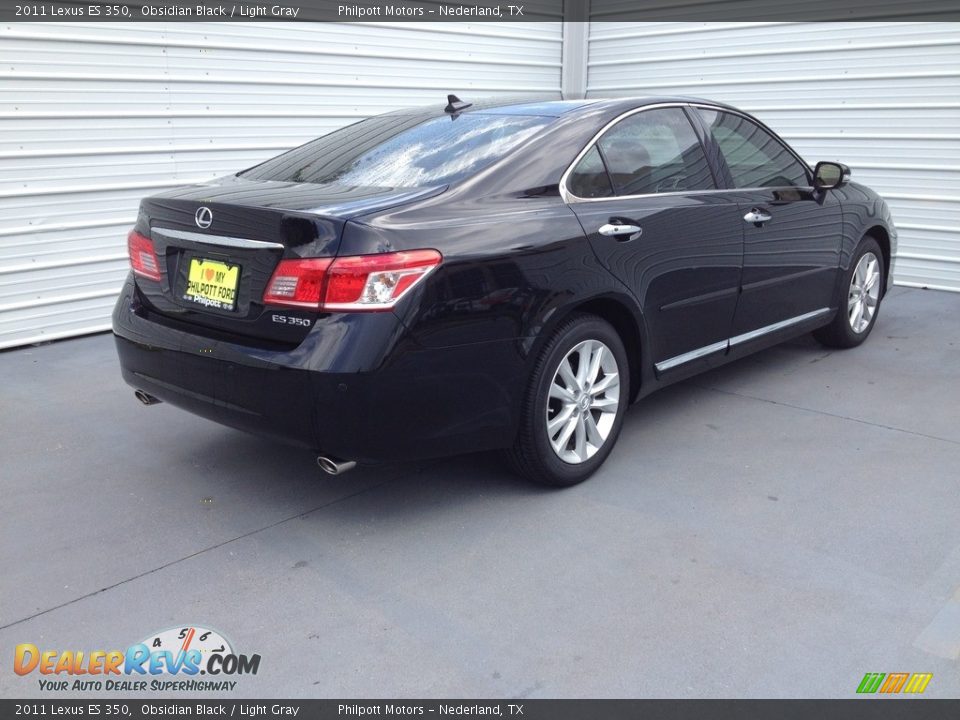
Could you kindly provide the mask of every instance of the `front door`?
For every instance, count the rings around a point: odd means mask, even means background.
[[[713,142],[718,146],[730,176],[724,179],[735,189],[744,231],[744,251],[741,295],[735,315],[731,337],[747,339],[826,314],[834,299],[840,257],[842,224],[841,206],[832,193],[813,190],[811,172],[779,139],[745,116],[700,108],[699,113]]]

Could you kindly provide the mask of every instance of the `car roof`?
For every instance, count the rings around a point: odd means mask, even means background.
[[[537,98],[497,97],[472,98],[466,95],[458,99],[462,102],[471,104],[457,113],[475,113],[505,115],[557,117],[589,109],[622,112],[647,105],[666,103],[702,103],[729,108],[727,104],[696,97],[657,95],[610,98],[596,98],[572,100],[552,100]],[[401,109],[386,114],[391,115],[414,115],[435,116],[444,112],[445,103]]]

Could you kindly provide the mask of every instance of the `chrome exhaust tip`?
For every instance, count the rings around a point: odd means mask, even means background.
[[[161,403],[161,400],[141,390],[135,390],[135,397],[143,404],[147,406]]]
[[[322,455],[317,457],[317,465],[325,472],[334,476],[344,473],[356,467],[356,461],[342,460]]]

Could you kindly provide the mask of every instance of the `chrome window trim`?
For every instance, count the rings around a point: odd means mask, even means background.
[[[200,233],[157,227],[151,227],[151,233],[155,233],[174,240],[185,240],[200,243],[242,249],[283,249],[286,247],[281,243],[217,235],[209,235]]]
[[[561,176],[559,187],[561,197],[567,205],[573,202],[591,202],[607,200],[626,199],[663,195],[686,194],[677,192],[634,195],[629,196],[623,195],[615,195],[605,198],[582,198],[575,195],[567,189],[567,180],[572,171],[584,156],[610,128],[627,118],[645,111],[657,109],[676,108],[682,109],[690,106],[690,103],[669,102],[646,105],[625,111],[607,123],[596,133],[568,166]],[[691,129],[696,130],[691,124]]]
[[[655,364],[656,372],[662,372],[702,357],[719,352],[758,338],[770,333],[790,327],[815,318],[830,312],[830,308],[822,308],[742,334],[673,357]]]
[[[745,113],[720,106],[696,102],[667,102],[647,105],[626,111],[603,126],[577,155],[561,176],[559,184],[559,193],[565,204],[588,202],[598,202],[662,197],[759,191],[790,190],[815,190],[812,185],[804,187],[794,186],[775,186],[744,188],[719,188],[699,190],[676,191],[630,195],[615,195],[599,198],[585,198],[577,196],[568,190],[567,185],[568,177],[583,157],[607,131],[622,120],[648,110],[671,108],[699,108],[738,115],[756,124],[776,139],[808,172],[808,179],[811,172],[810,166],[778,135],[754,118]],[[697,128],[691,124],[692,129],[696,132]]]
[[[689,104],[692,107],[723,112],[739,116],[756,125],[766,132],[772,137],[789,153],[794,157],[807,172],[808,181],[813,181],[813,169],[781,136],[759,120],[742,111],[724,108],[702,103],[693,102]],[[757,188],[740,188],[743,190]],[[808,188],[813,189],[813,184]]]

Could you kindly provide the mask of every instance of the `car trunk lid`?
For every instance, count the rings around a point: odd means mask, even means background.
[[[310,328],[318,312],[296,308],[275,308],[262,304],[263,293],[279,261],[290,258],[323,258],[336,256],[344,224],[352,217],[440,193],[444,188],[362,188],[287,182],[258,182],[232,177],[214,183],[182,188],[143,200],[137,228],[150,232],[161,271],[160,282],[137,278],[137,285],[146,309],[162,321],[210,330],[212,336],[265,340],[285,344],[299,344]]]

